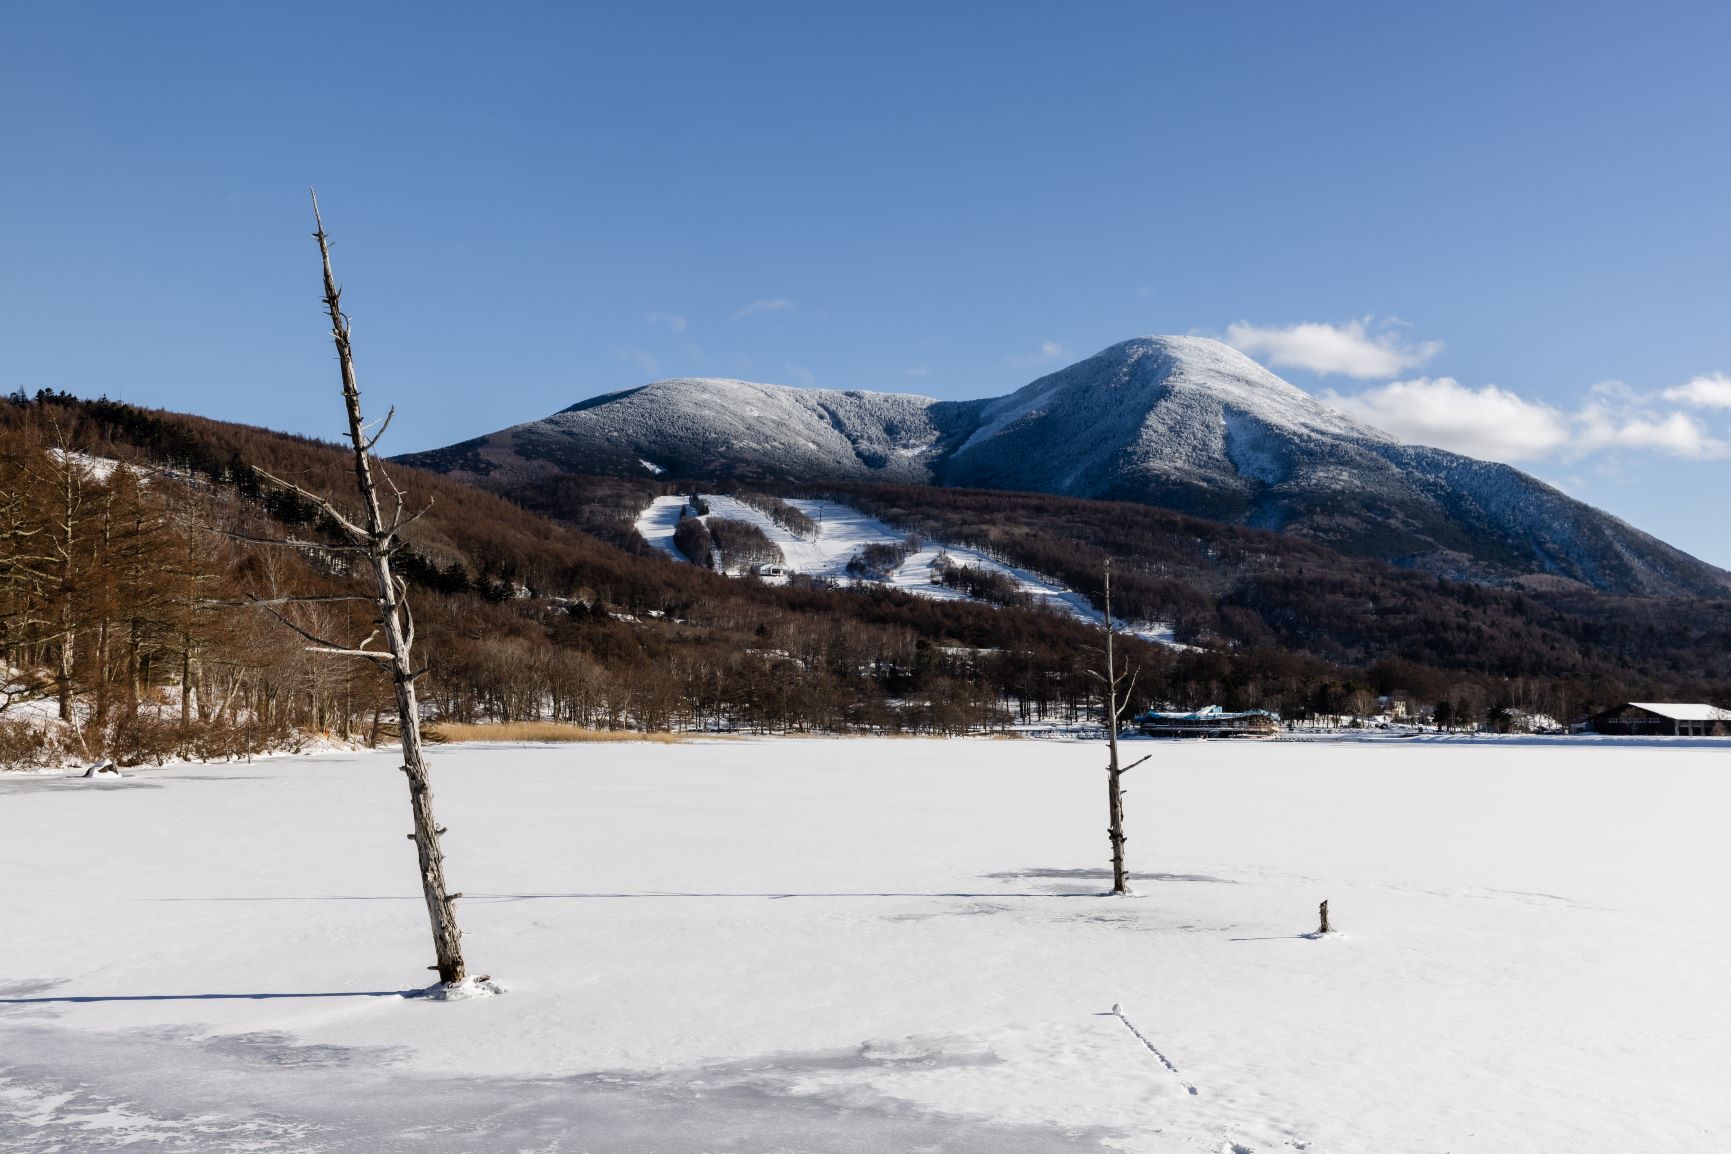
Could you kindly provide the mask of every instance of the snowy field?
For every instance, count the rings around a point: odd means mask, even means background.
[[[401,996],[430,960],[401,775],[386,752],[141,771],[122,781],[0,776],[0,1151],[183,1151],[672,1154],[819,1151],[1563,1152],[1731,1150],[1731,841],[1723,833],[1731,792],[1724,748],[1510,744],[1132,743],[1156,759],[1131,774],[1128,818],[1138,897],[1105,897],[1103,751],[1096,745],[999,741],[778,741],[439,749],[433,764],[472,965],[509,987],[504,997],[443,1005]],[[1307,939],[1324,897],[1342,934]]]
[[[850,584],[857,583],[847,575],[847,564],[868,544],[900,544],[908,534],[845,504],[809,499],[789,499],[785,502],[820,523],[814,538],[799,537],[774,522],[765,512],[732,497],[704,494],[711,516],[743,521],[757,525],[781,551],[789,572]],[[1004,575],[1036,606],[1098,624],[1104,617],[1085,596],[1055,581],[1002,562],[977,549],[925,541],[880,583],[907,593],[940,599],[969,599],[965,591],[930,582],[931,565],[944,553],[957,565]],[[679,496],[658,497],[639,516],[634,525],[648,543],[679,561],[687,560],[672,540],[687,499]],[[1169,623],[1119,622],[1121,631],[1179,648]]]

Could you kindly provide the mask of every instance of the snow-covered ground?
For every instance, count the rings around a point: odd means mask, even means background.
[[[1106,898],[1100,746],[1002,741],[784,741],[439,749],[433,769],[473,965],[509,987],[504,997],[441,1005],[402,997],[430,961],[401,779],[391,752],[137,772],[120,782],[0,776],[0,1148],[9,1151],[518,1152],[925,1151],[1701,1152],[1731,1149],[1730,841],[1721,829],[1731,794],[1722,748],[1534,743],[1136,743],[1155,759],[1131,774],[1128,817],[1138,897]],[[1340,935],[1307,939],[1325,897]]]
[[[758,526],[781,551],[789,572],[854,584],[847,572],[848,562],[869,544],[901,544],[908,534],[849,506],[835,502],[792,498],[787,502],[820,524],[816,536],[808,539],[791,533],[755,507],[731,497],[704,494],[711,516],[746,521]],[[942,553],[957,565],[1002,574],[1036,605],[1099,625],[1103,616],[1083,595],[1045,577],[1002,562],[976,549],[923,541],[882,583],[912,594],[940,599],[969,599],[965,591],[931,582],[931,569]],[[637,519],[635,526],[647,542],[678,560],[686,560],[672,542],[686,499],[679,496],[658,497]],[[1122,631],[1178,648],[1169,623],[1120,622]]]

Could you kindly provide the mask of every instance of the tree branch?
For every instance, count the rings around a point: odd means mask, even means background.
[[[390,528],[390,534],[394,538],[398,530],[413,524],[427,514],[431,509],[434,503],[433,499],[429,498],[427,504],[418,511],[412,514],[406,519],[402,518],[400,509]]]
[[[378,461],[376,468],[377,474],[389,488],[394,496],[395,505],[388,527],[385,531],[385,539],[390,539],[403,521],[403,514],[406,498],[401,489],[397,486],[382,461]]]
[[[1134,691],[1135,686],[1139,673],[1139,667],[1137,667],[1129,673],[1130,681],[1130,685],[1123,695],[1122,699],[1123,703],[1122,707],[1118,713],[1121,717],[1124,710],[1128,710],[1130,706],[1130,698]]]
[[[329,655],[339,655],[363,658],[373,662],[383,668],[388,668],[390,664],[388,656],[380,651],[360,649],[349,649],[326,646],[309,646],[304,647],[307,652]]]
[[[396,578],[400,586],[398,598],[398,605],[403,615],[404,629],[404,653],[412,653],[415,636],[415,628],[413,616],[406,595],[406,585],[401,578]]]
[[[305,541],[290,539],[269,538],[223,529],[209,529],[210,532],[235,540],[247,543],[302,549],[313,549],[334,552],[367,552],[371,545],[357,544],[332,544],[316,541]]]
[[[271,598],[250,597],[239,600],[220,600],[208,599],[197,602],[200,607],[220,608],[253,606],[263,608],[298,603],[323,603],[353,601],[376,602],[377,597],[363,594],[333,594],[329,595],[287,595]]]
[[[255,465],[252,470],[266,481],[296,495],[316,506],[329,517],[358,544],[371,543],[371,535],[338,511],[330,501],[288,481],[278,478]]]
[[[394,406],[390,406],[386,416],[379,425],[377,431],[365,441],[365,450],[370,452],[382,437],[389,426],[394,416]]]
[[[378,634],[376,629],[354,650],[304,629],[279,612],[270,603],[254,602],[279,622],[322,651],[345,653],[359,651]],[[365,651],[366,656],[375,658],[382,655],[378,651]]]

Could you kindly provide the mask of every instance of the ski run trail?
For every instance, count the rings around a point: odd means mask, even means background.
[[[809,539],[790,533],[758,508],[732,497],[704,494],[710,512],[702,520],[717,517],[748,522],[759,527],[781,551],[787,572],[831,580],[841,584],[883,584],[909,594],[938,599],[970,599],[963,590],[933,583],[930,572],[941,556],[947,556],[956,565],[998,573],[1012,581],[1037,607],[1063,613],[1095,625],[1103,624],[1103,615],[1082,595],[1052,580],[1008,564],[974,548],[925,541],[881,582],[856,580],[847,573],[848,564],[867,544],[901,544],[908,535],[858,510],[836,502],[808,499],[789,499],[785,502],[818,522],[818,532]],[[684,496],[660,496],[635,520],[638,533],[653,546],[679,561],[689,561],[674,545],[673,534],[688,504]],[[1118,621],[1119,631],[1175,648],[1188,648],[1176,641],[1168,623]],[[785,577],[766,577],[767,582],[785,581]]]

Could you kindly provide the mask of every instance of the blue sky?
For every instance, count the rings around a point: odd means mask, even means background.
[[[368,399],[399,404],[393,451],[432,447],[659,377],[696,374],[965,397],[996,394],[1130,335],[1194,332],[1230,338],[1301,386],[1412,439],[1507,459],[1708,559],[1731,567],[1731,540],[1718,501],[1731,457],[1731,152],[1723,54],[1731,5],[825,4],[82,4],[9,1],[0,7],[0,198],[9,225],[0,258],[0,389],[58,387],[319,435],[338,432],[333,368],[320,320],[304,189],[317,184],[333,231]]]

